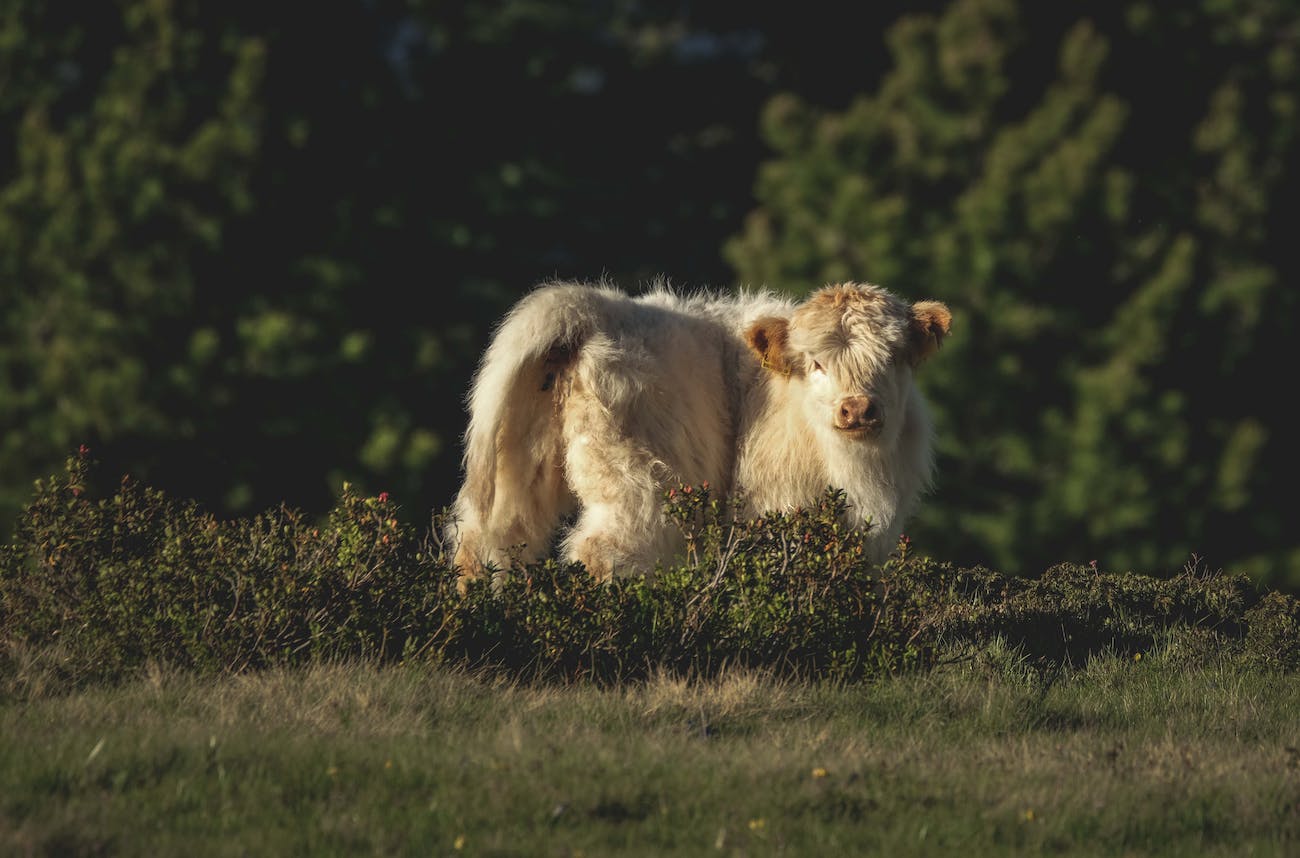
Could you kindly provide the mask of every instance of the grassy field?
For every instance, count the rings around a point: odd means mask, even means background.
[[[1083,667],[1042,676],[995,647],[975,658],[912,675],[844,686],[735,671],[702,683],[663,676],[625,686],[532,685],[433,667],[319,666],[214,679],[153,669],[125,684],[73,692],[42,688],[39,671],[20,672],[0,700],[0,855],[768,855],[1041,855],[1296,855],[1300,849],[1300,680],[1162,653],[1093,659]]]
[[[164,855],[840,855],[1300,855],[1300,600],[1196,563],[1155,576],[1063,563],[1029,579],[932,562],[904,541],[883,565],[864,564],[863,533],[841,528],[844,498],[831,491],[814,509],[740,520],[701,489],[670,496],[664,513],[691,536],[690,561],[654,576],[599,584],[579,566],[551,563],[516,568],[499,593],[482,584],[461,598],[437,539],[400,524],[390,499],[346,493],[321,521],[284,508],[229,522],[128,479],[109,497],[88,493],[89,462],[72,456],[65,474],[41,483],[10,544],[0,547],[0,855]]]

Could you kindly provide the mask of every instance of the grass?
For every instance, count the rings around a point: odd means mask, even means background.
[[[702,487],[667,496],[664,512],[688,540],[685,564],[600,586],[580,567],[549,562],[516,568],[498,592],[483,583],[458,596],[434,518],[427,533],[399,523],[390,499],[345,493],[319,521],[286,507],[228,522],[126,478],[111,496],[94,496],[89,460],[80,450],[63,473],[41,482],[10,543],[0,546],[0,856],[21,855],[859,855],[1300,855],[1300,600],[1198,565],[1153,576],[1062,563],[1031,579],[932,562],[903,541],[884,565],[865,564],[862,533],[841,528],[842,497],[831,491],[815,508],[743,521]]]
[[[869,682],[835,684],[738,669],[695,683],[665,674],[621,685],[533,683],[435,666],[318,665],[215,677],[150,668],[124,683],[69,690],[56,682],[44,687],[35,660],[0,701],[0,853],[14,855],[719,855],[1042,855],[1288,855],[1300,849],[1300,689],[1293,674],[1242,669],[1210,655],[1187,658],[1170,649],[1132,656],[1100,655],[1079,668],[1043,674],[996,645],[965,661]]]

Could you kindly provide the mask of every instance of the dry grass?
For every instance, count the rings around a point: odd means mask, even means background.
[[[1289,677],[1150,655],[1142,662],[1105,657],[1048,682],[1005,653],[931,672],[856,685],[799,682],[760,672],[733,671],[704,683],[667,675],[624,686],[548,685],[434,669],[331,664],[211,680],[154,668],[127,685],[69,694],[12,693],[0,707],[0,851],[10,854],[588,854],[943,854],[1293,854],[1300,842],[1300,686]]]

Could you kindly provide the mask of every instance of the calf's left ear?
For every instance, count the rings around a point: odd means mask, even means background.
[[[788,376],[794,371],[795,367],[790,355],[788,346],[789,324],[786,319],[778,317],[764,317],[753,323],[746,332],[746,340],[750,348],[758,357],[764,369]]]
[[[912,305],[910,319],[913,363],[918,364],[935,353],[940,348],[943,338],[949,334],[951,323],[951,313],[944,303],[932,301],[919,301]]]

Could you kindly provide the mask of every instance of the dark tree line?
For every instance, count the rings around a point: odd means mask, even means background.
[[[495,318],[522,291],[544,278],[610,276],[633,288],[661,273],[683,287],[760,283],[801,292],[832,279],[872,279],[912,298],[941,297],[956,310],[958,329],[923,380],[938,410],[943,457],[940,483],[914,536],[941,557],[1032,573],[1057,560],[1100,561],[1154,573],[1177,570],[1193,553],[1273,582],[1300,581],[1300,539],[1292,534],[1288,487],[1296,474],[1285,337],[1296,311],[1288,249],[1296,221],[1300,14],[1284,2],[1037,4],[996,0],[871,4],[867,25],[849,25],[836,5],[721,4],[347,2],[317,5],[122,1],[85,6],[4,0],[0,15],[0,259],[0,520],[6,523],[70,450],[88,443],[109,473],[128,472],[229,515],[285,502],[324,510],[345,480],[395,496],[409,515],[425,516],[455,491],[464,386]]]

